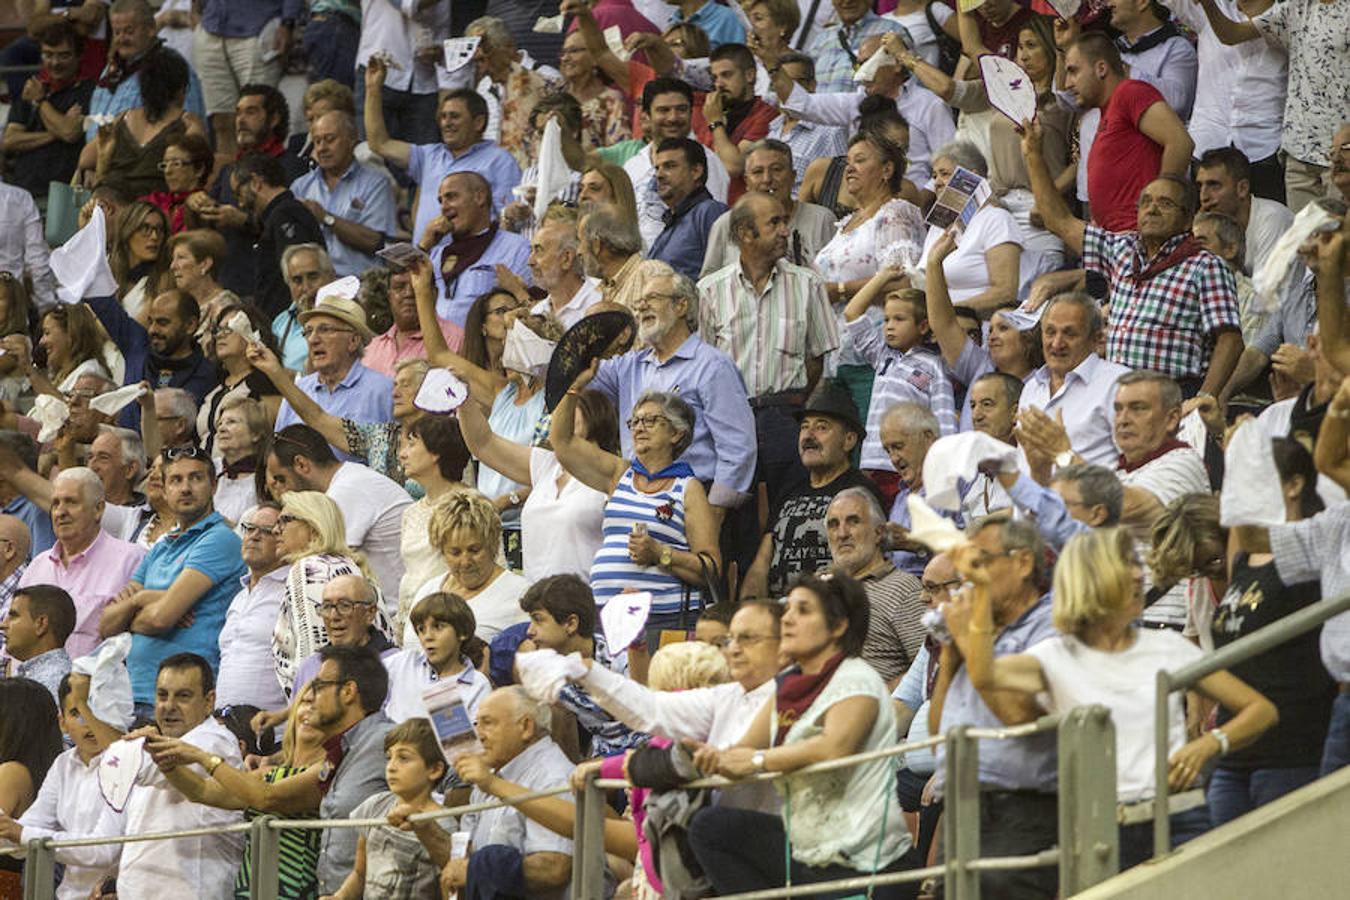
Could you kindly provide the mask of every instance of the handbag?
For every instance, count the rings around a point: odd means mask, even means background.
[[[697,555],[700,566],[702,584],[700,590],[702,601],[700,609],[709,609],[725,602],[728,592],[724,577],[716,560],[708,552],[700,551]],[[682,592],[679,628],[693,628],[692,623],[688,622],[692,597],[693,587],[685,582]]]
[[[49,185],[44,240],[54,248],[62,245],[79,230],[79,217],[81,209],[92,198],[92,191],[86,188],[63,182],[51,181]]]

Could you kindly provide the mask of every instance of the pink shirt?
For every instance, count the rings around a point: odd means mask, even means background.
[[[20,587],[38,584],[48,584],[60,587],[72,597],[76,610],[76,627],[64,646],[72,659],[89,654],[100,642],[98,631],[102,608],[128,583],[146,553],[144,548],[116,538],[100,529],[93,542],[82,552],[71,558],[68,565],[62,564],[60,540],[51,549],[34,557],[21,578]]]
[[[361,359],[363,365],[390,378],[394,377],[396,365],[405,359],[426,358],[426,348],[421,334],[398,334],[396,325],[386,332],[374,338],[367,347]],[[462,347],[464,336],[461,328],[448,320],[438,319],[442,333],[450,350],[459,352]]]

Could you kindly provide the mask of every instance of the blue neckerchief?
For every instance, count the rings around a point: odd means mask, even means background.
[[[687,462],[679,460],[674,461],[654,474],[649,472],[643,464],[635,456],[630,463],[635,472],[644,476],[650,480],[658,480],[666,478],[693,477],[695,473]]]

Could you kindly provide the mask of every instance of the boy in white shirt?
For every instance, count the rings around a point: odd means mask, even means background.
[[[383,659],[389,675],[389,691],[385,712],[394,722],[427,715],[421,695],[435,682],[452,679],[457,682],[460,696],[471,719],[476,713],[479,702],[492,688],[485,675],[476,668],[474,660],[484,661],[486,655],[484,642],[474,636],[476,625],[475,617],[467,602],[456,594],[437,592],[420,599],[411,612],[410,621],[421,646],[408,648]]]

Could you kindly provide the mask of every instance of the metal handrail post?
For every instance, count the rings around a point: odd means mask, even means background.
[[[592,772],[587,775],[583,788],[575,794],[576,822],[574,830],[574,851],[571,896],[577,900],[603,900],[605,872],[607,865],[604,843],[604,800],[603,793],[596,784],[596,773]]]
[[[1165,670],[1157,672],[1155,704],[1155,787],[1154,810],[1154,858],[1165,856],[1170,850],[1169,789],[1168,781],[1169,769],[1169,733],[1170,727],[1169,700],[1173,685],[1170,673]]]
[[[1058,733],[1059,835],[1060,854],[1059,859],[1060,889],[1063,896],[1070,896],[1114,876],[1119,870],[1119,834],[1116,822],[1116,747],[1114,726],[1107,708],[1096,705],[1071,709],[1062,719]]]
[[[969,863],[980,856],[980,812],[978,754],[978,741],[968,734],[969,726],[961,725],[948,730],[946,756],[946,783],[943,818],[947,868],[944,878],[944,895],[952,900],[980,900],[979,873],[969,867]]]
[[[55,866],[54,851],[45,839],[38,838],[27,842],[26,861],[24,867],[23,894],[24,900],[53,900],[55,893],[55,883],[54,870]]]
[[[250,894],[251,900],[277,900],[279,893],[279,843],[282,832],[269,826],[277,817],[272,815],[262,815],[254,819],[249,834],[251,862],[251,877]]]

